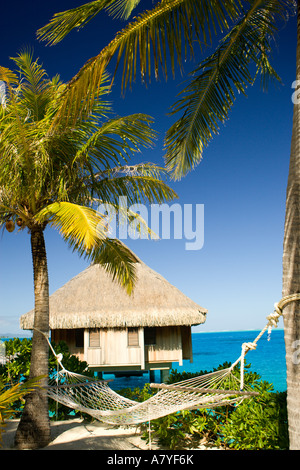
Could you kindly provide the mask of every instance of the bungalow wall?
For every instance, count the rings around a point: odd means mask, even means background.
[[[101,367],[106,368],[112,366],[116,367],[129,365],[138,366],[142,364],[144,360],[143,347],[143,328],[138,329],[134,329],[134,334],[130,335],[131,331],[126,329],[105,329],[85,330],[84,336],[85,338],[85,359],[91,367]]]
[[[84,330],[82,329],[57,329],[55,330],[51,330],[51,341],[58,344],[60,341],[64,341],[68,346],[69,350],[72,355],[76,355],[81,361],[85,361],[84,352],[84,338],[83,334]]]
[[[163,327],[159,328],[155,328],[155,336],[152,345],[147,340],[147,329],[145,329],[145,361],[149,364],[153,363],[170,362],[178,362],[181,366],[183,357],[182,354],[182,343],[181,332],[180,327]]]
[[[93,329],[53,330],[51,339],[55,342],[64,341],[67,343],[71,353],[77,355],[80,360],[85,360],[91,368],[104,371],[110,369],[121,370],[126,368],[131,369],[145,370],[171,367],[171,362],[178,362],[181,366],[183,359],[189,359],[192,363],[192,352],[191,327],[187,326],[175,326],[171,327],[129,328],[101,329],[97,328]]]

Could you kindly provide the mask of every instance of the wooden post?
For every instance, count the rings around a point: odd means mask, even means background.
[[[169,369],[163,369],[160,371],[161,377],[161,382],[163,383],[168,379],[169,375]]]

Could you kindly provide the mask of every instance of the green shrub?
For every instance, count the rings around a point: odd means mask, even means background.
[[[142,389],[138,387],[134,389],[129,388],[119,389],[117,393],[131,400],[137,401],[138,402],[142,402],[146,400],[156,393],[156,391],[150,388],[150,386],[147,382]]]
[[[12,385],[21,381],[28,378],[30,370],[32,340],[25,338],[23,339],[15,338],[9,340],[5,342],[5,350],[8,361],[5,365],[0,365],[0,379],[4,382],[10,382]]]
[[[224,440],[230,448],[241,450],[278,449],[288,449],[289,444],[288,437],[288,430],[286,400],[286,392],[273,393],[267,390],[266,383],[262,383],[260,394],[257,398],[245,401],[237,407],[230,417],[230,420],[221,427],[221,432]]]
[[[29,377],[31,356],[32,340],[24,338],[24,339],[15,338],[10,340],[6,341],[6,355],[10,360],[4,365],[0,365],[0,382],[13,385],[17,383],[22,383]],[[63,341],[58,344],[53,344],[56,354],[63,353],[63,364],[66,369],[76,373],[92,376],[92,372],[88,370],[88,363],[81,361],[75,356],[70,354],[67,344]],[[83,416],[80,412],[72,410],[50,399],[49,402],[49,411],[51,417],[55,416],[58,419],[65,419],[70,416]],[[50,350],[49,359],[49,375],[50,377],[57,371],[57,361]],[[17,417],[21,414],[25,401],[21,399],[14,402],[13,409]]]
[[[151,438],[157,440],[160,445],[170,449],[194,448],[202,444],[224,448],[253,450],[260,449],[288,449],[288,435],[286,401],[286,393],[274,393],[272,384],[262,381],[258,373],[250,371],[251,365],[247,364],[245,368],[244,382],[251,385],[254,390],[259,392],[259,396],[247,399],[238,405],[217,407],[213,409],[203,409],[188,411],[183,411],[151,421]],[[207,373],[207,371],[202,371],[195,373],[180,373],[175,370],[171,370],[168,383],[174,383]],[[139,400],[146,399],[153,392],[148,385],[141,390],[137,389],[133,392],[128,392],[128,398]],[[142,426],[144,439],[149,440],[148,425]],[[225,363],[213,371],[226,368],[231,364]],[[235,373],[239,375],[238,368]]]

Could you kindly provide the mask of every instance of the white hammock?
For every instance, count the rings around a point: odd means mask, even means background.
[[[240,382],[232,373],[232,368],[223,370],[170,385],[160,384],[149,384],[154,388],[161,388],[158,392],[144,402],[136,402],[121,396],[110,388],[107,381],[99,381],[77,374],[73,374],[65,370],[60,371],[57,378],[64,383],[51,385],[48,389],[49,397],[70,408],[86,413],[103,422],[118,425],[129,425],[141,423],[155,419],[181,410],[205,407],[209,408],[239,402],[245,398],[258,394],[248,388],[244,391],[240,391]]]
[[[256,348],[256,343],[267,330],[276,327],[283,308],[290,302],[300,299],[300,294],[284,297],[275,307],[275,311],[267,317],[268,323],[252,343],[243,343],[241,355],[229,368],[179,382],[171,385],[161,384],[150,384],[150,387],[159,389],[159,391],[144,402],[137,402],[126,398],[113,391],[109,386],[109,381],[98,380],[66,370],[61,363],[62,355],[56,355],[50,343],[49,344],[61,369],[49,383],[48,392],[49,397],[70,408],[86,413],[99,420],[113,425],[131,425],[145,422],[187,409],[210,408],[240,403],[244,399],[259,395],[244,383],[244,359],[247,352]],[[233,373],[233,369],[240,363],[240,376],[239,380]]]

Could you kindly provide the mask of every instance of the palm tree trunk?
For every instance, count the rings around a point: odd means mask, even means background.
[[[286,199],[286,215],[284,236],[283,259],[283,296],[295,293],[300,293],[300,9],[298,9],[297,43],[296,64],[296,73],[298,96],[294,93],[293,125],[289,173],[288,179]],[[286,353],[287,375],[287,398],[289,429],[290,449],[295,450],[300,450],[300,364],[299,360],[300,330],[300,300],[289,304],[283,311]]]
[[[40,226],[36,226],[31,229],[31,244],[33,264],[34,280],[35,311],[33,335],[30,374],[30,378],[44,376],[41,382],[42,386],[47,384],[48,370],[48,361],[49,347],[45,336],[38,331],[48,334],[49,330],[49,294],[48,273],[46,253],[43,230]],[[27,396],[25,405],[15,438],[15,444],[20,449],[36,449],[46,446],[50,441],[50,425],[47,396],[44,389],[39,389]]]

